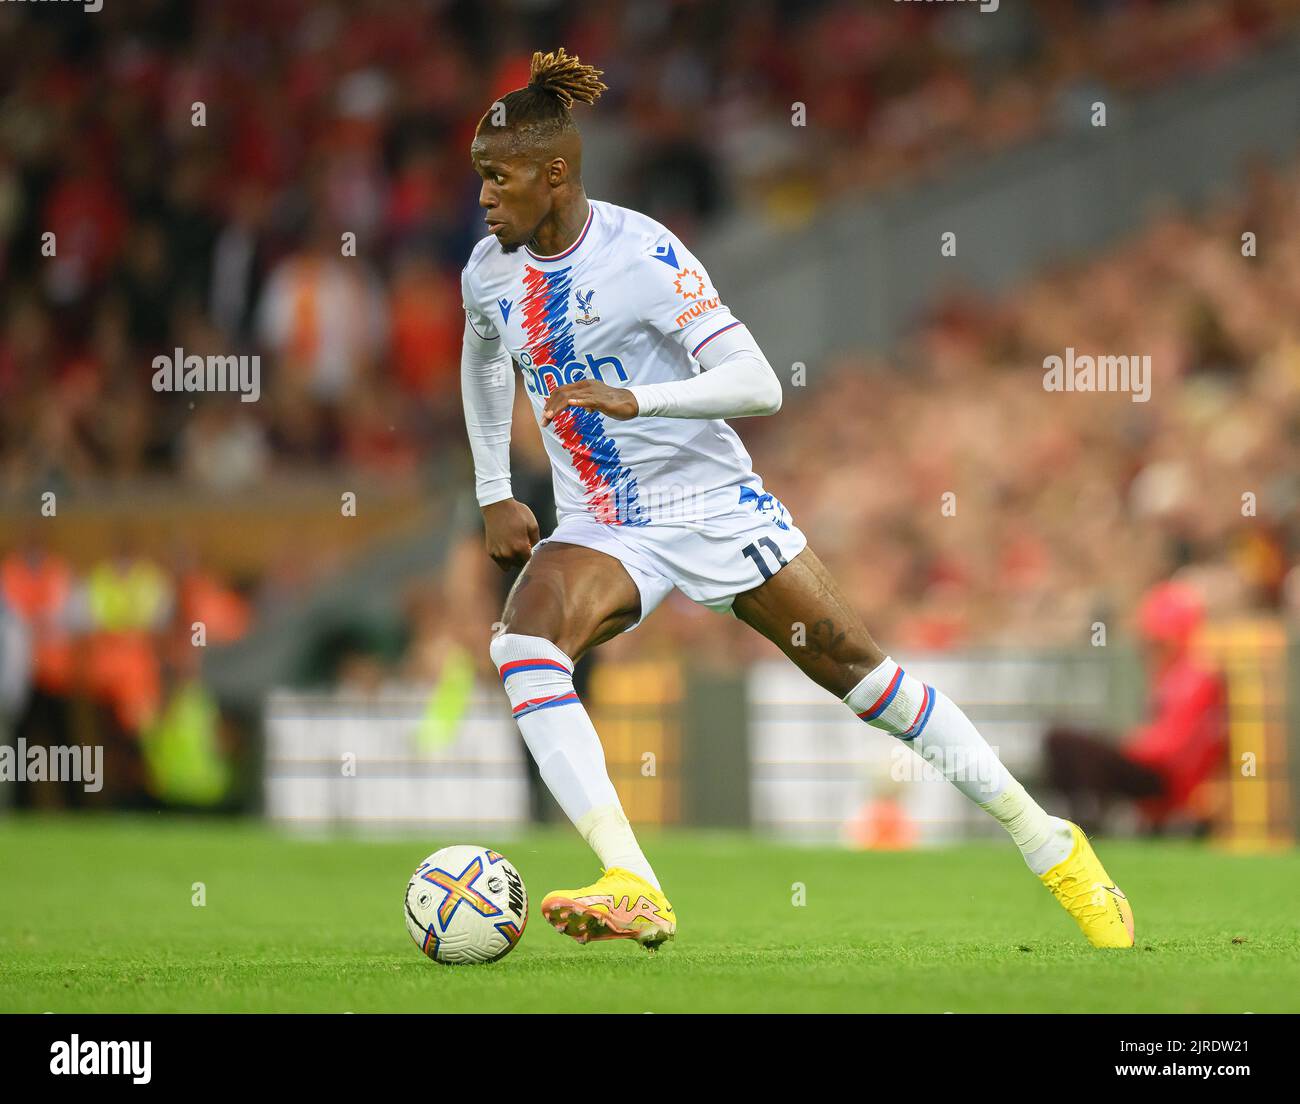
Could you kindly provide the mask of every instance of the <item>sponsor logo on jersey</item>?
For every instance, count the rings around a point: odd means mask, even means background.
[[[706,289],[705,281],[697,270],[683,268],[677,272],[674,284],[674,288],[678,295],[687,300],[696,300],[702,297]]]
[[[663,242],[656,245],[650,252],[650,256],[665,263],[675,270],[679,267],[677,259],[674,251],[671,242]]]
[[[629,377],[619,357],[585,354],[585,360],[571,360],[562,365],[552,364],[536,364],[528,352],[520,352],[518,362],[525,380],[525,386],[529,392],[544,398],[559,386],[585,379],[593,379],[613,385],[626,383]]]
[[[708,299],[699,301],[675,317],[675,324],[679,329],[689,322],[717,308],[721,305],[720,297],[715,296]]]
[[[721,303],[720,297],[716,295],[705,298],[708,288],[704,278],[697,269],[682,268],[677,272],[674,282],[674,289],[680,297],[690,303],[690,306],[675,317],[675,325],[679,328],[719,307]]]
[[[573,322],[578,325],[590,325],[600,321],[600,314],[593,314],[592,301],[595,291],[592,289],[585,292],[575,290],[575,300],[578,308],[582,313],[581,317],[576,317]]]

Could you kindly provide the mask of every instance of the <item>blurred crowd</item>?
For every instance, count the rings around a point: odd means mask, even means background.
[[[245,596],[182,549],[163,563],[123,530],[110,553],[82,570],[46,546],[35,523],[0,561],[0,735],[32,747],[97,746],[104,749],[104,786],[90,799],[78,785],[15,788],[18,803],[218,806],[232,798],[238,739],[200,678],[203,648],[236,642],[248,631],[253,611]]]
[[[770,0],[754,3],[633,0],[596,5],[557,0],[494,4],[405,0],[133,0],[88,15],[75,5],[0,6],[0,493],[159,473],[221,490],[254,486],[270,472],[337,465],[415,484],[435,471],[458,432],[459,270],[482,227],[465,151],[477,119],[496,96],[525,82],[531,49],[561,44],[604,69],[610,92],[585,119],[591,192],[647,211],[689,238],[719,217],[796,220],[835,195],[909,182],[948,163],[1081,122],[1085,103],[1224,64],[1295,26],[1300,0],[1050,0],[1002,5],[993,17],[969,5]],[[255,353],[263,357],[263,397],[257,404],[156,394],[149,386],[154,355]]]

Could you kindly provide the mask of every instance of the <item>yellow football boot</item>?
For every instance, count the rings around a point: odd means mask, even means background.
[[[623,868],[613,867],[606,870],[598,881],[580,889],[550,891],[543,900],[541,908],[544,919],[557,930],[581,943],[620,938],[634,939],[647,949],[654,950],[675,936],[676,920],[672,907],[663,893],[637,875]]]
[[[1134,919],[1132,909],[1126,897],[1105,871],[1082,830],[1071,822],[1074,844],[1070,856],[1040,876],[1041,880],[1078,924],[1083,933],[1094,947],[1109,948],[1128,948],[1134,946]]]

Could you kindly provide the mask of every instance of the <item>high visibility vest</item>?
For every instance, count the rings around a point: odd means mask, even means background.
[[[142,733],[141,743],[148,774],[149,791],[167,803],[202,807],[218,804],[227,794],[233,773],[219,746],[219,712],[215,702],[198,681],[190,681],[176,688],[157,722]]]
[[[170,595],[170,584],[167,576],[158,567],[146,561],[138,561],[131,564],[124,574],[109,563],[100,563],[90,570],[87,588],[91,615],[96,628],[107,631],[121,631],[151,627],[161,614]]]

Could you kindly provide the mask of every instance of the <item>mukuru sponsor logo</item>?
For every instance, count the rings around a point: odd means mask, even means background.
[[[721,304],[720,296],[714,296],[708,299],[699,301],[675,317],[675,325],[680,328],[690,321],[718,308]]]

